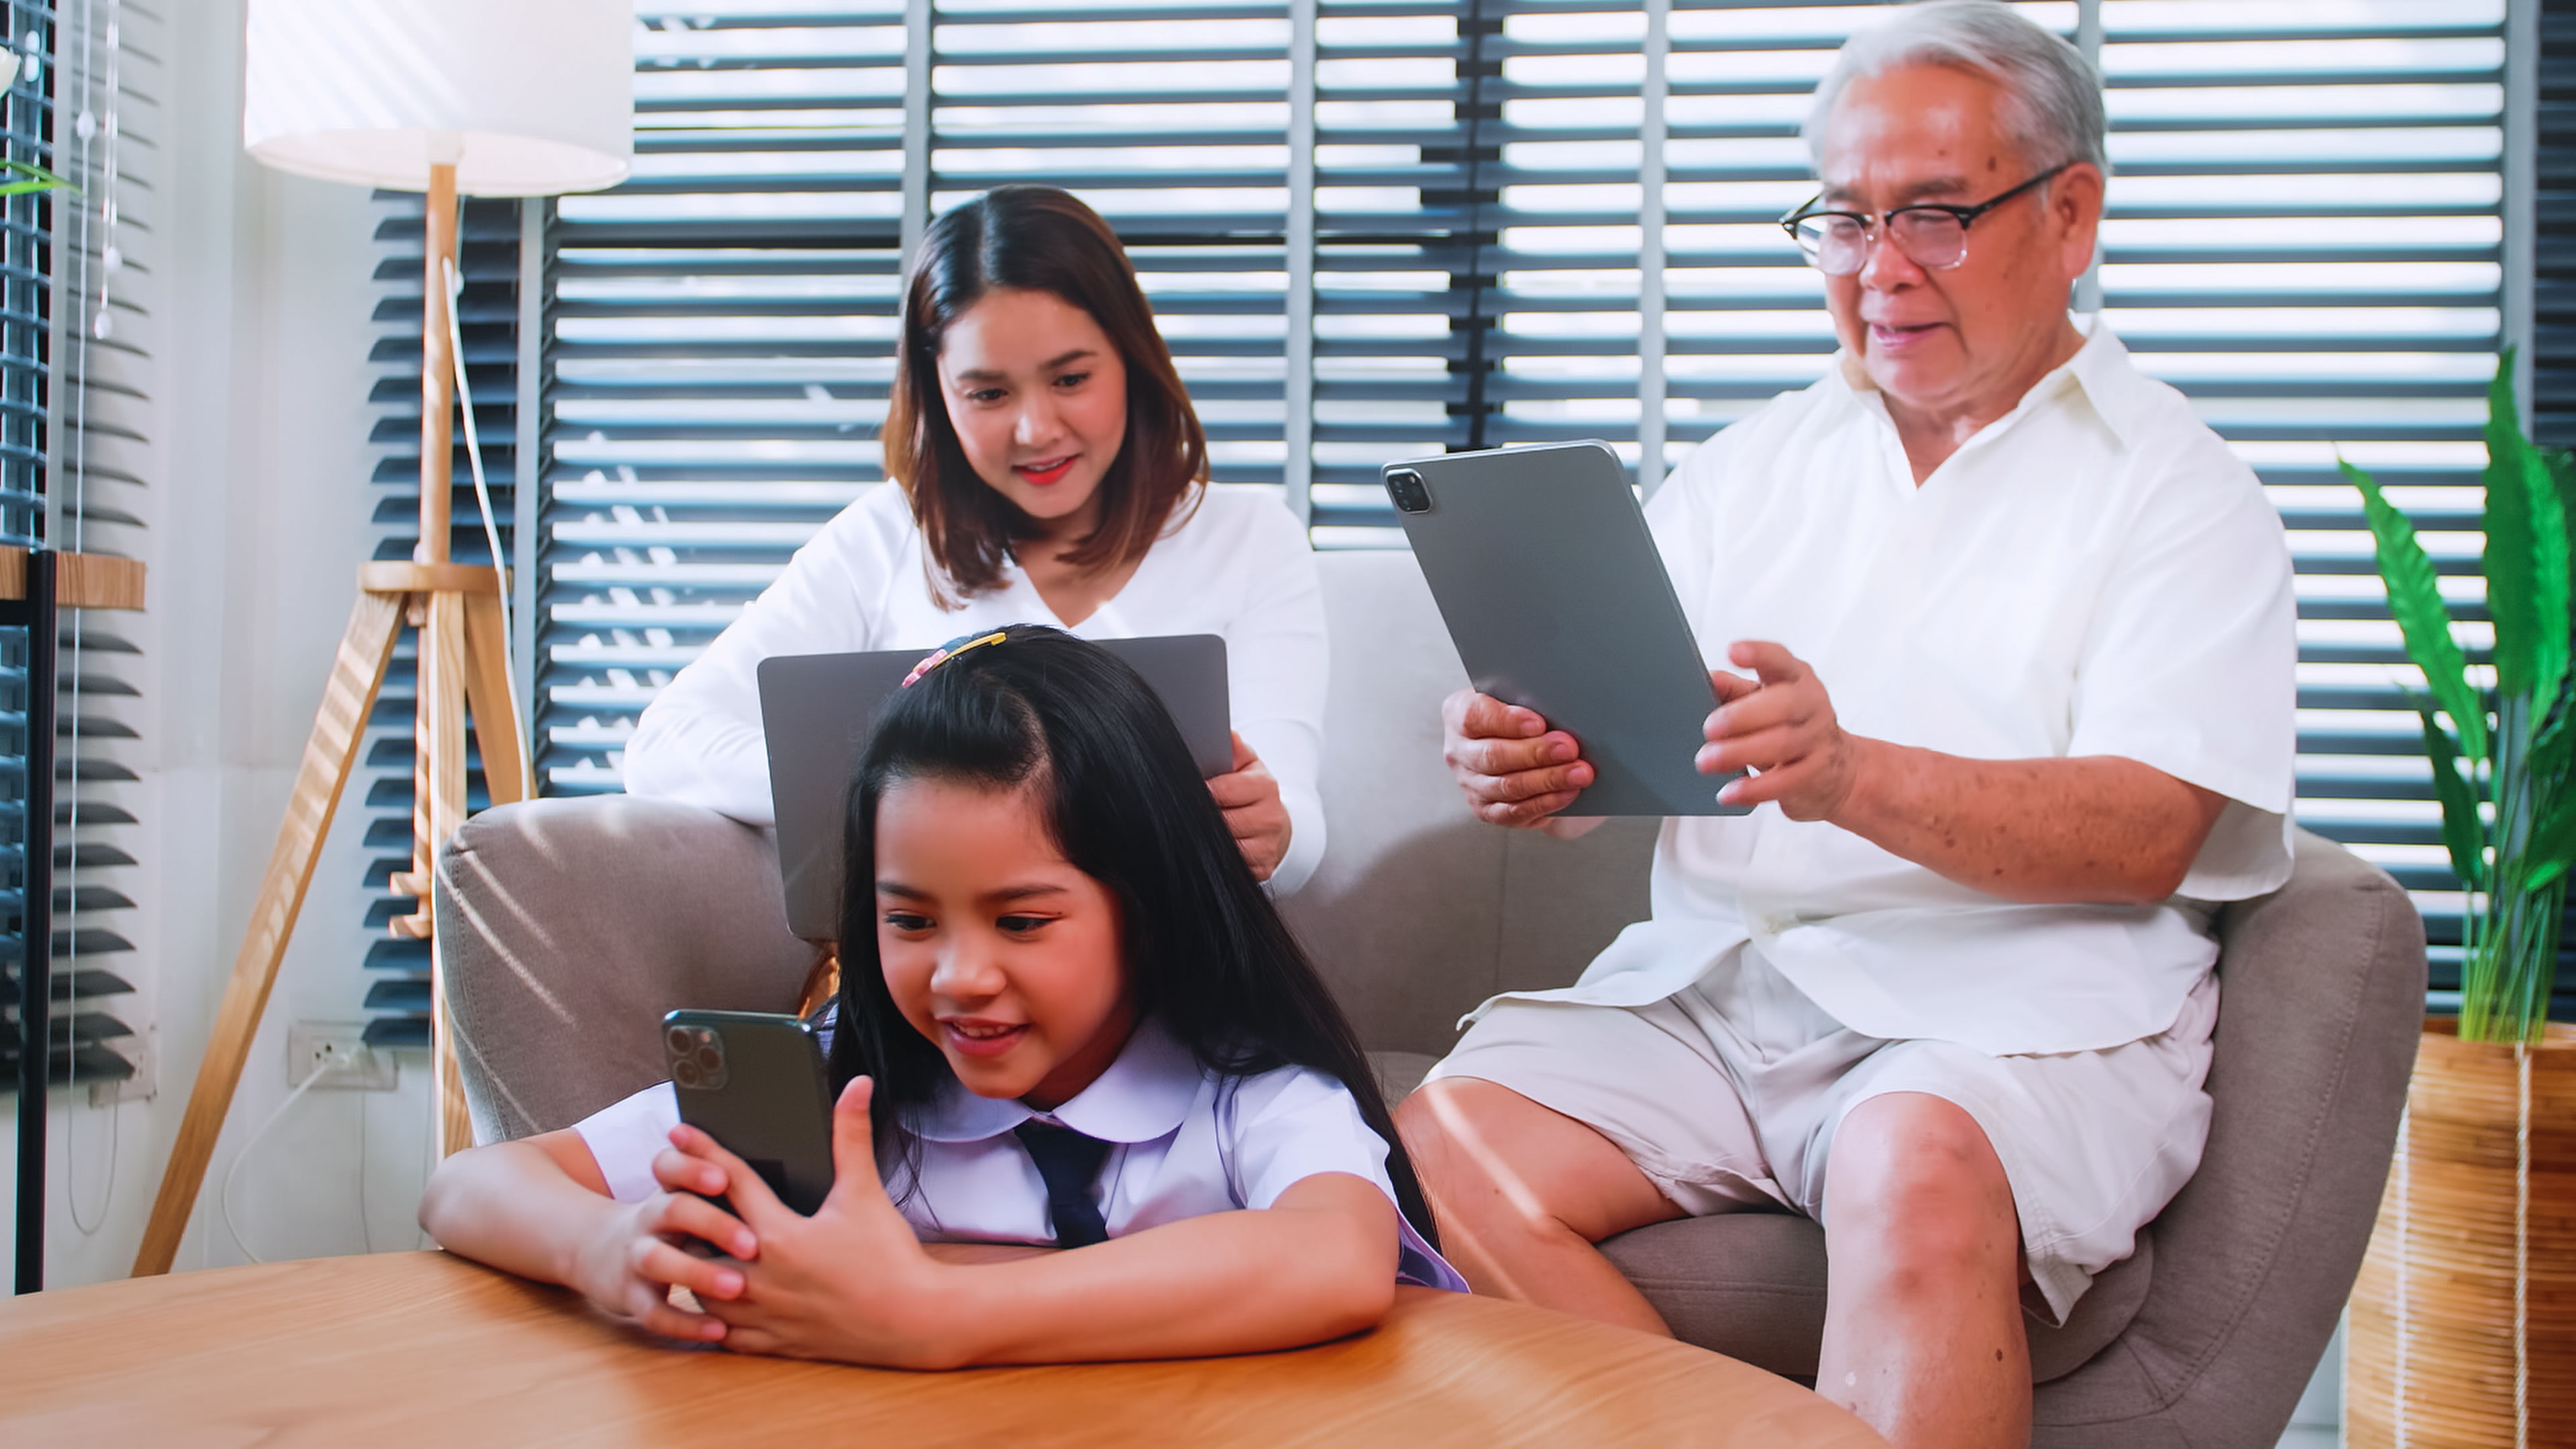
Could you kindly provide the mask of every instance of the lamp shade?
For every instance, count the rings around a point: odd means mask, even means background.
[[[611,187],[627,175],[632,159],[633,0],[248,0],[243,141],[254,157],[273,168],[321,178],[402,190],[427,190],[435,162],[454,163],[461,194],[486,196],[534,196]]]

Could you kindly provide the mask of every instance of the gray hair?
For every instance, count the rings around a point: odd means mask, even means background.
[[[1994,80],[2005,93],[2004,127],[2037,172],[2081,160],[2109,172],[2104,147],[2105,113],[2099,74],[2072,44],[1996,0],[1923,0],[1900,9],[1890,21],[1852,35],[1815,91],[1814,105],[1802,131],[1812,158],[1820,162],[1826,126],[1844,91],[1853,81],[1910,65],[1933,64],[1973,70]]]

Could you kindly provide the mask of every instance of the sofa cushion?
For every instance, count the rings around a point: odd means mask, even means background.
[[[1455,1041],[1459,1016],[1499,990],[1564,987],[1624,926],[1648,915],[1647,876],[1657,820],[1616,819],[1578,842],[1495,828],[1472,818],[1442,758],[1440,704],[1467,680],[1418,565],[1409,552],[1352,550],[1317,555],[1333,647],[1321,785],[1329,832],[1326,853],[1316,875],[1281,908],[1370,1049],[1437,1054]]]
[[[434,899],[463,1084],[479,1143],[562,1128],[664,1076],[659,1019],[672,1007],[791,1011],[817,953],[787,929],[774,847],[766,835],[703,808],[664,800],[602,796],[543,800],[493,808],[468,820],[439,855],[442,886]]]

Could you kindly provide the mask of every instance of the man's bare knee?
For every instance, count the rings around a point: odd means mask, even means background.
[[[1999,1264],[2017,1264],[2020,1232],[2010,1186],[1992,1145],[1974,1119],[1955,1104],[1925,1094],[1909,1093],[1878,1097],[1854,1109],[1837,1132],[1827,1166],[1826,1226],[1839,1258],[1851,1249],[1883,1260],[1905,1278],[1938,1278],[1952,1272],[1982,1276]]]

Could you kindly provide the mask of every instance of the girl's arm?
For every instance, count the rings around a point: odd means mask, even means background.
[[[684,1128],[673,1135],[685,1155],[703,1160],[702,1192],[723,1183],[760,1244],[737,1293],[700,1294],[702,1305],[729,1326],[724,1341],[734,1349],[914,1368],[1218,1355],[1283,1349],[1335,1338],[1376,1324],[1392,1306],[1398,1243],[1395,1209],[1378,1186],[1352,1174],[1322,1173],[1296,1181],[1269,1208],[1203,1215],[1086,1248],[973,1265],[939,1261],[924,1252],[882,1190],[870,1146],[865,1078],[846,1090],[835,1116],[835,1151],[842,1168],[832,1196],[810,1220],[785,1209],[747,1167],[703,1135]]]
[[[722,1324],[668,1304],[667,1285],[679,1284],[702,1296],[741,1288],[736,1269],[692,1255],[676,1245],[685,1234],[744,1255],[753,1250],[753,1235],[715,1205],[695,1196],[663,1192],[636,1204],[615,1202],[593,1154],[575,1131],[566,1130],[466,1150],[442,1161],[424,1187],[419,1223],[447,1250],[531,1279],[572,1287],[609,1311],[634,1318],[651,1331],[698,1341],[722,1336]]]
[[[1396,1209],[1377,1185],[1350,1174],[1328,1173],[1299,1180],[1268,1209],[1226,1212],[1191,1218],[1072,1252],[969,1270],[955,1283],[955,1331],[967,1363],[1023,1363],[1204,1356],[1285,1349],[1328,1340],[1374,1326],[1392,1307],[1397,1253]]]

